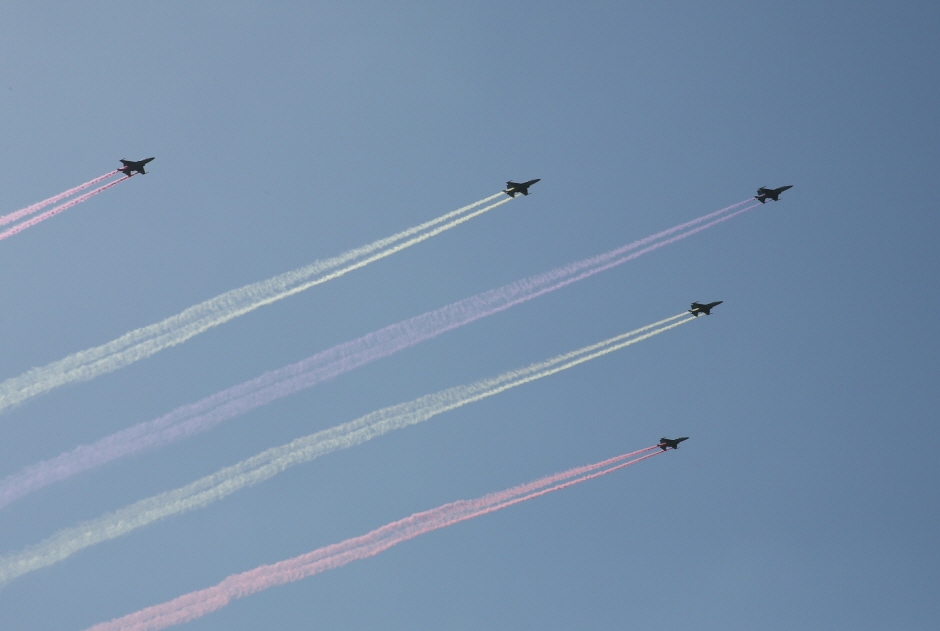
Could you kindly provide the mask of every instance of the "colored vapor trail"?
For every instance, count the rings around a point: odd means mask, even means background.
[[[0,240],[4,240],[52,217],[88,199],[93,196],[118,184],[130,178],[129,175],[99,187],[91,191],[40,214],[33,218],[18,224],[0,233]]]
[[[350,448],[387,433],[426,421],[438,415],[513,388],[557,373],[647,339],[696,319],[684,312],[660,321],[565,354],[487,379],[445,390],[373,412],[357,419],[295,440],[285,445],[275,447],[181,487],[134,503],[98,518],[61,530],[45,540],[18,552],[0,557],[0,585],[27,573],[53,564],[89,546],[116,538],[155,521],[179,513],[204,507],[242,489],[262,482],[290,468],[335,451]]]
[[[663,453],[653,446],[590,465],[575,468],[472,500],[460,500],[395,521],[365,534],[289,559],[230,576],[212,587],[192,592],[162,604],[146,608],[132,614],[90,627],[87,631],[153,631],[193,620],[227,606],[233,599],[245,597],[272,587],[296,581],[352,562],[374,556],[398,544],[429,532],[465,521],[593,479]]]
[[[39,211],[49,205],[54,204],[98,183],[120,172],[116,169],[110,172],[37,203],[31,205],[19,210],[0,217],[0,225],[4,225],[18,220],[24,217]]]
[[[338,277],[409,247],[452,228],[511,200],[509,197],[474,211],[467,212],[503,195],[499,193],[391,236],[352,250],[333,258],[317,262],[272,278],[227,292],[183,311],[160,322],[134,330],[109,343],[79,352],[0,383],[0,412],[39,394],[72,382],[86,381],[121,368],[185,341],[209,329],[254,310]]]
[[[0,480],[0,508],[17,499],[51,484],[116,459],[162,446],[207,430],[224,421],[392,354],[444,333],[578,281],[706,229],[750,209],[753,205],[724,216],[718,216],[747,202],[742,202],[639,240],[604,254],[580,261],[485,292],[384,328],[316,354],[301,361],[224,390],[192,404],[182,406],[156,419],[141,423],[55,457],[29,466]]]

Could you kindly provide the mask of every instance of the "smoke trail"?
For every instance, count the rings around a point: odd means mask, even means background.
[[[425,240],[509,201],[510,197],[463,216],[458,216],[503,194],[499,193],[438,218],[330,259],[323,260],[287,273],[231,291],[189,308],[158,323],[134,330],[109,343],[79,352],[0,383],[0,412],[32,397],[67,383],[89,380],[150,356],[164,349],[181,343],[213,327],[361,267]],[[368,257],[355,263],[350,262],[363,257]]]
[[[153,631],[196,619],[228,605],[232,599],[244,597],[278,585],[296,581],[359,560],[374,556],[398,544],[426,533],[500,510],[613,472],[665,452],[660,451],[629,460],[633,456],[657,448],[648,448],[584,467],[580,467],[472,500],[461,500],[412,515],[359,536],[289,559],[230,576],[213,587],[189,593],[162,604],[149,607],[132,614],[90,627],[87,631]]]
[[[20,210],[0,217],[0,225],[4,225],[20,219],[42,209],[49,205],[56,203],[72,195],[98,183],[120,172],[116,169],[108,173],[42,201],[31,205]]]
[[[27,468],[0,480],[0,508],[17,499],[55,482],[116,459],[164,445],[210,429],[219,423],[434,337],[448,331],[503,310],[620,264],[717,224],[754,207],[754,205],[627,255],[630,250],[704,221],[741,204],[739,203],[601,255],[491,290],[384,328],[352,341],[341,344],[284,368],[268,372],[253,380],[234,386],[189,405],[182,406],[157,419],[136,425]]]
[[[524,384],[546,377],[608,354],[696,319],[684,312],[659,322],[547,360],[467,385],[452,388],[405,403],[378,410],[353,421],[297,439],[288,444],[273,448],[202,478],[186,486],[145,499],[98,518],[61,530],[45,540],[16,553],[0,557],[0,585],[22,575],[57,562],[89,546],[118,537],[165,517],[206,506],[244,488],[260,483],[290,468],[335,451],[352,447],[387,433],[426,421],[438,415]]]
[[[3,240],[39,223],[40,223],[88,199],[93,196],[118,184],[130,178],[129,175],[97,188],[65,203],[51,209],[33,218],[19,224],[0,233],[0,240]]]

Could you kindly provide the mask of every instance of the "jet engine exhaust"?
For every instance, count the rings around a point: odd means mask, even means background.
[[[0,233],[0,240],[4,240],[52,217],[88,199],[93,196],[118,184],[130,178],[126,176],[97,188],[80,196],[19,224]]]
[[[186,594],[159,605],[149,607],[132,614],[90,627],[85,631],[154,631],[196,619],[226,606],[233,600],[346,565],[351,562],[375,556],[396,545],[432,531],[488,514],[611,473],[665,452],[661,451],[639,455],[657,448],[652,446],[590,465],[575,468],[471,500],[460,500],[389,523],[366,534],[324,547],[296,557],[230,576],[214,586]]]
[[[443,333],[497,313],[615,266],[728,220],[760,205],[756,203],[723,217],[718,216],[751,200],[736,204],[650,236],[604,254],[491,290],[392,325],[318,353],[301,361],[216,393],[195,403],[182,406],[154,420],[138,424],[50,459],[31,465],[0,480],[0,507],[48,485],[122,457],[156,448],[210,429],[219,423],[280,398],[322,382],[435,337]],[[4,386],[15,380],[8,380],[0,385],[0,410],[42,391],[37,389],[4,404]],[[710,219],[711,221],[663,241],[655,240]],[[632,253],[627,253],[649,242],[653,244]]]
[[[49,205],[54,204],[98,183],[118,173],[118,169],[110,172],[40,202],[36,203],[14,212],[0,217],[0,225],[4,225],[18,220],[42,209]]]
[[[88,380],[124,367],[191,338],[225,322],[348,273],[444,232],[511,200],[507,198],[477,209],[481,205],[503,195],[499,193],[474,203],[370,244],[353,249],[333,258],[322,260],[286,273],[224,293],[156,323],[133,330],[108,343],[79,352],[0,383],[0,412],[32,397],[65,384]]]
[[[12,554],[0,556],[0,585],[28,573],[58,562],[87,547],[117,538],[155,521],[188,511],[203,508],[236,492],[263,482],[289,469],[333,452],[354,447],[391,432],[425,422],[439,415],[604,356],[697,319],[684,312],[655,323],[564,354],[486,379],[437,392],[411,401],[381,409],[349,422],[296,439],[287,444],[272,448],[201,478],[185,486],[141,500],[97,518],[59,531],[43,541]],[[234,403],[251,406],[251,401]]]

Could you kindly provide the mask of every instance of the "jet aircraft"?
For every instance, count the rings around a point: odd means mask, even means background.
[[[124,173],[128,177],[132,176],[135,171],[141,174],[146,174],[144,167],[145,165],[154,159],[154,157],[149,158],[138,161],[134,161],[123,159],[119,161],[125,166],[117,170]]]
[[[674,439],[663,437],[660,441],[658,445],[663,451],[670,449],[677,449],[680,443],[688,439],[690,437],[682,437]]]
[[[762,204],[765,203],[767,199],[771,199],[774,201],[779,201],[779,195],[793,186],[788,184],[788,186],[784,186],[774,189],[769,189],[765,187],[759,188],[755,197],[755,199],[759,200]]]
[[[516,193],[520,193],[524,195],[528,195],[528,188],[532,185],[540,181],[540,177],[539,179],[535,179],[522,183],[517,183],[510,181],[506,182],[507,189],[503,191],[511,197],[514,198]]]
[[[710,303],[706,304],[702,304],[698,302],[693,302],[688,312],[691,313],[696,317],[701,314],[710,315],[710,310],[718,305],[722,304],[723,300]]]

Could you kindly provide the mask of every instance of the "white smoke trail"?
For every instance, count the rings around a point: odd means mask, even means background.
[[[134,330],[109,343],[79,352],[0,383],[0,412],[39,394],[69,383],[88,380],[116,370],[183,342],[209,329],[259,308],[331,280],[435,236],[511,200],[509,197],[465,215],[465,213],[503,195],[499,193],[399,233],[329,259],[323,260],[278,276],[231,291],[189,308],[160,322]]]
[[[222,422],[261,406],[432,338],[445,332],[484,318],[644,255],[748,211],[750,207],[728,214],[739,203],[630,243],[600,255],[579,261],[487,291],[377,330],[241,384],[223,390],[192,404],[182,406],[151,421],[140,423],[25,468],[19,472],[0,479],[0,508],[17,499],[51,484],[125,456],[156,448],[207,430]]]
[[[19,552],[0,557],[0,585],[29,572],[51,565],[89,546],[119,537],[147,524],[172,515],[206,506],[244,488],[260,483],[290,468],[335,451],[352,447],[387,433],[426,421],[440,414],[513,388],[554,374],[636,343],[696,319],[684,312],[674,316],[592,345],[488,379],[446,390],[373,412],[350,422],[297,439],[288,444],[273,448],[202,478],[186,486],[145,499],[103,516],[59,531],[49,538]]]

